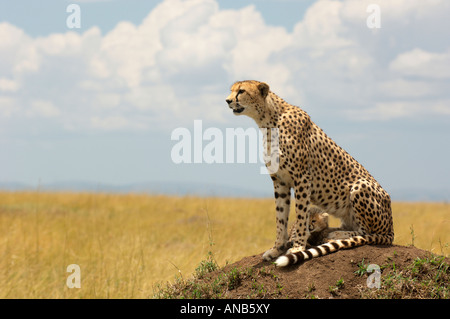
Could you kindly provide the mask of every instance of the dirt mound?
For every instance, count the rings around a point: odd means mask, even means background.
[[[425,251],[413,247],[391,246],[363,246],[355,249],[343,250],[318,258],[307,261],[299,265],[295,265],[284,268],[277,268],[269,262],[262,261],[262,255],[248,257],[226,267],[224,271],[235,268],[246,268],[263,269],[257,281],[258,285],[263,288],[259,290],[260,297],[303,298],[360,298],[363,291],[367,289],[367,281],[369,274],[366,267],[371,264],[378,265],[380,268],[388,263],[395,264],[397,269],[406,269],[416,258],[423,258],[430,254]],[[257,288],[254,280],[243,282],[241,286],[229,291],[228,298],[246,298],[249,294],[254,295],[253,289]],[[267,293],[277,291],[279,296],[274,295],[270,296]],[[263,296],[263,289],[267,292]]]
[[[244,258],[237,262],[201,275],[188,282],[179,283],[166,290],[165,298],[224,298],[228,299],[263,298],[289,299],[310,298],[450,298],[449,282],[450,276],[449,258],[445,258],[417,248],[392,245],[394,246],[366,246],[345,250],[310,260],[303,263],[282,268],[277,268],[273,263],[262,260],[262,254]]]
[[[371,297],[377,289],[376,284],[377,270],[370,271],[369,267],[372,263],[372,268],[379,268],[380,273],[386,274],[390,271],[397,271],[396,275],[392,272],[392,276],[398,276],[400,270],[405,276],[412,276],[408,272],[420,272],[420,269],[413,270],[415,261],[422,261],[423,265],[428,260],[432,260],[431,253],[414,247],[394,246],[363,246],[358,248],[339,251],[319,258],[315,258],[304,263],[283,268],[277,268],[272,263],[262,261],[262,255],[247,257],[222,269],[226,272],[234,268],[247,269],[251,268],[257,270],[258,276],[249,276],[247,281],[243,280],[240,286],[228,292],[227,298],[267,297],[282,298],[352,298]],[[397,291],[397,297],[405,297],[408,293],[414,293],[414,289],[411,284],[410,291]],[[444,261],[447,265],[446,275],[447,294],[448,290],[449,271],[448,267],[449,261],[447,257]],[[394,287],[393,289],[408,290],[408,287]],[[371,288],[368,287],[368,278],[373,274],[369,281]],[[420,297],[420,296],[412,294],[411,297]],[[381,288],[381,277],[379,275]]]

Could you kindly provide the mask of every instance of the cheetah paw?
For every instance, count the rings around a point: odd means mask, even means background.
[[[279,256],[283,253],[283,251],[276,248],[272,248],[268,250],[263,254],[263,258],[265,261],[269,261]]]

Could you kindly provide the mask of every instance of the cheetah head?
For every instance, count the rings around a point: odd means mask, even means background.
[[[269,87],[266,83],[257,81],[238,81],[232,85],[231,90],[231,94],[227,97],[226,101],[231,109],[235,115],[247,115],[251,117],[255,117],[261,110],[265,104],[265,100],[269,92]]]
[[[314,211],[310,213],[309,225],[309,229],[310,233],[317,232],[319,232],[327,228],[328,228],[328,216],[330,216],[326,213],[315,211]]]

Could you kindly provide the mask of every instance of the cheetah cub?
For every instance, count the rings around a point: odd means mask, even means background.
[[[328,214],[318,208],[312,208],[309,212],[309,227],[310,235],[307,241],[307,246],[316,246],[323,244],[327,242],[327,238],[330,231],[328,220]]]
[[[315,207],[310,209],[308,213],[309,217],[309,221],[308,226],[310,234],[308,238],[306,247],[309,248],[320,245],[327,242],[327,237],[331,230],[329,227],[328,220],[329,215],[317,207]],[[291,248],[294,242],[289,241],[287,247]],[[290,232],[290,238],[293,234],[294,228],[292,228]]]

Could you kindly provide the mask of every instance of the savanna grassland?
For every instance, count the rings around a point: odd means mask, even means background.
[[[134,194],[129,195],[81,193],[49,193],[37,192],[0,192],[0,298],[152,298],[157,284],[173,280],[175,275],[188,278],[209,252],[213,252],[215,261],[221,266],[247,256],[261,253],[271,246],[274,240],[274,199],[243,199],[153,196]],[[450,239],[450,203],[407,203],[393,202],[395,244],[410,245],[441,255],[448,256]],[[79,264],[81,272],[81,288],[67,288],[66,281],[69,275],[66,267],[71,264]],[[337,221],[332,221],[332,225],[337,225]]]

